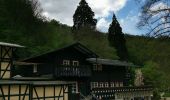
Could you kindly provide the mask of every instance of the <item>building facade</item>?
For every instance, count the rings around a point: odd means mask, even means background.
[[[15,70],[10,70],[8,71],[14,74],[8,76],[8,80],[4,80],[0,82],[1,86],[0,98],[2,98],[5,100],[64,100],[82,100],[80,99],[88,100],[92,100],[90,99],[97,100],[150,100],[152,95],[152,86],[130,86],[129,81],[131,78],[130,72],[130,68],[135,66],[133,64],[116,60],[105,59],[101,59],[98,55],[83,45],[79,43],[74,43],[63,48],[48,52],[40,55],[15,62],[13,67],[13,61],[11,61],[12,69],[20,68],[24,71],[21,73],[15,73]],[[10,99],[13,94],[13,90],[18,90],[16,98],[20,99]],[[5,76],[2,73],[1,76]]]

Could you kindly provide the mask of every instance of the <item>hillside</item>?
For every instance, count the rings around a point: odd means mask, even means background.
[[[170,57],[170,38],[152,38],[144,36],[139,36],[127,35],[126,38],[127,42],[127,46],[130,54],[130,60],[137,64],[142,65],[143,65],[143,62],[150,60],[154,61],[160,64],[160,66],[164,67],[165,65],[169,70],[170,61],[169,63]]]
[[[116,52],[115,54],[115,49],[109,46],[109,44],[107,40],[107,34],[101,32],[89,30],[87,27],[76,32],[72,31],[71,27],[64,25],[59,22],[55,20],[50,20],[52,21],[47,20],[42,16],[37,16],[35,15],[30,7],[30,3],[26,4],[28,8],[25,8],[25,6],[15,6],[11,9],[11,0],[5,0],[1,2],[0,3],[1,7],[2,5],[4,6],[0,8],[1,15],[0,16],[0,41],[16,43],[26,46],[26,48],[18,50],[16,54],[17,57],[18,55],[18,59],[22,59],[43,53],[52,50],[63,47],[72,43],[75,42],[79,41],[102,57],[103,58],[118,59]],[[165,73],[167,79],[170,80],[170,72],[169,74],[170,66],[170,38],[152,38],[144,36],[140,36],[126,35],[126,42],[129,53],[129,61],[130,61],[137,65],[142,66],[148,61],[152,61],[158,64],[159,66],[158,72],[159,71],[163,71],[163,73]],[[13,4],[24,3],[22,2],[17,2],[13,1]],[[18,14],[18,10],[22,12],[23,13]]]

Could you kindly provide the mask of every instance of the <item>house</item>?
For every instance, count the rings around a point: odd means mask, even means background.
[[[19,61],[18,61],[13,64],[18,65],[13,68],[20,66],[21,70],[22,67],[28,69],[20,75],[17,75],[17,73],[11,77],[14,83],[17,82],[27,84],[31,86],[28,94],[29,100],[33,99],[37,99],[39,100],[43,99],[47,99],[70,100],[90,99],[112,100],[143,100],[143,99],[147,100],[151,100],[152,90],[152,86],[129,86],[129,80],[131,79],[130,70],[131,67],[136,67],[132,63],[124,62],[118,60],[102,59],[95,53],[80,43],[74,43],[65,47],[36,56]],[[0,82],[2,85],[7,83]],[[13,70],[10,72],[14,73]],[[1,91],[3,90],[1,87]],[[56,94],[56,92],[60,92]]]
[[[48,78],[38,78],[30,77],[25,78],[25,80],[18,80],[14,78],[21,77],[18,75],[14,77],[13,78],[14,66],[15,60],[14,53],[17,48],[22,48],[23,46],[16,44],[1,42],[0,43],[0,100],[46,100],[44,99],[52,100],[56,99],[57,100],[68,100],[69,90],[71,88],[73,88],[69,86],[73,83],[71,83],[63,81],[59,81],[55,80],[53,81],[49,81],[45,80]]]

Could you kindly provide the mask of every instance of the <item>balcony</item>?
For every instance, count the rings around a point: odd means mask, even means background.
[[[55,68],[55,77],[90,77],[91,75],[91,71],[90,66],[64,66],[62,65]]]
[[[153,87],[151,86],[142,86],[138,87],[132,86],[127,86],[123,87],[111,87],[97,88],[93,88],[92,90],[92,94],[94,94],[97,98],[101,97],[107,99],[114,99],[115,97],[115,93],[124,93],[138,94],[139,96],[139,93],[143,93],[141,94],[144,95],[144,93],[150,93],[151,94],[152,89],[153,91]],[[130,94],[126,94],[128,95]]]

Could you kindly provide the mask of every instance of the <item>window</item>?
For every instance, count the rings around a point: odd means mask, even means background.
[[[73,61],[73,66],[79,66],[79,61]]]
[[[93,64],[93,70],[96,71],[102,71],[102,65],[100,64]]]
[[[115,86],[114,82],[110,82],[110,87],[114,87]]]
[[[109,86],[108,82],[105,82],[105,85],[104,83],[105,87],[109,87]]]
[[[100,63],[98,66],[98,70],[101,71],[102,71],[102,65]]]
[[[93,70],[96,71],[97,71],[97,64],[93,64]]]
[[[94,87],[94,82],[91,82],[90,86],[92,90]]]
[[[115,82],[115,87],[119,87],[119,82]]]
[[[94,88],[97,88],[98,86],[98,82],[94,82]]]
[[[97,88],[98,86],[98,82],[91,82],[91,90],[93,88]]]
[[[120,85],[118,86],[123,87],[123,82],[120,82]]]
[[[70,65],[70,61],[68,60],[63,60],[63,65]]]
[[[102,87],[100,88],[104,87],[104,86],[103,82],[100,82],[99,84],[100,86],[98,87]]]
[[[73,82],[72,87],[72,93],[76,93],[77,92],[77,88],[75,87],[77,87],[75,82],[74,84]]]
[[[98,84],[99,86],[98,82],[94,82],[94,88],[98,88],[99,87]]]
[[[34,64],[33,69],[33,73],[37,73],[37,64]]]

